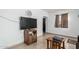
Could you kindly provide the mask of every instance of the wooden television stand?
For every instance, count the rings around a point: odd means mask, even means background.
[[[24,43],[28,45],[33,43],[36,42],[37,42],[37,30],[35,29],[27,29],[25,30],[24,31]]]

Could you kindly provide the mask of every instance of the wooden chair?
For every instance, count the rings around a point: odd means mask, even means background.
[[[47,49],[64,49],[65,48],[64,43],[64,38],[61,38],[61,41],[57,41],[55,40],[54,42],[53,38],[49,37],[47,40]]]

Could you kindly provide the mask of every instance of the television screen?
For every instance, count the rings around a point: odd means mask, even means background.
[[[21,17],[20,20],[20,29],[25,29],[36,28],[37,26],[37,20],[33,18],[31,18]]]

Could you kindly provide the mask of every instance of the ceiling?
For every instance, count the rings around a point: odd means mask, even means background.
[[[41,9],[49,13],[53,13],[59,11],[65,11],[70,9]]]

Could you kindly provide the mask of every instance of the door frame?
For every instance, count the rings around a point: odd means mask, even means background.
[[[47,28],[46,30],[47,25],[47,21],[48,17],[47,16],[43,16],[44,19],[45,17],[45,24],[46,22],[45,27],[45,34],[46,32]],[[43,28],[43,21],[42,23],[42,31],[44,35]]]

